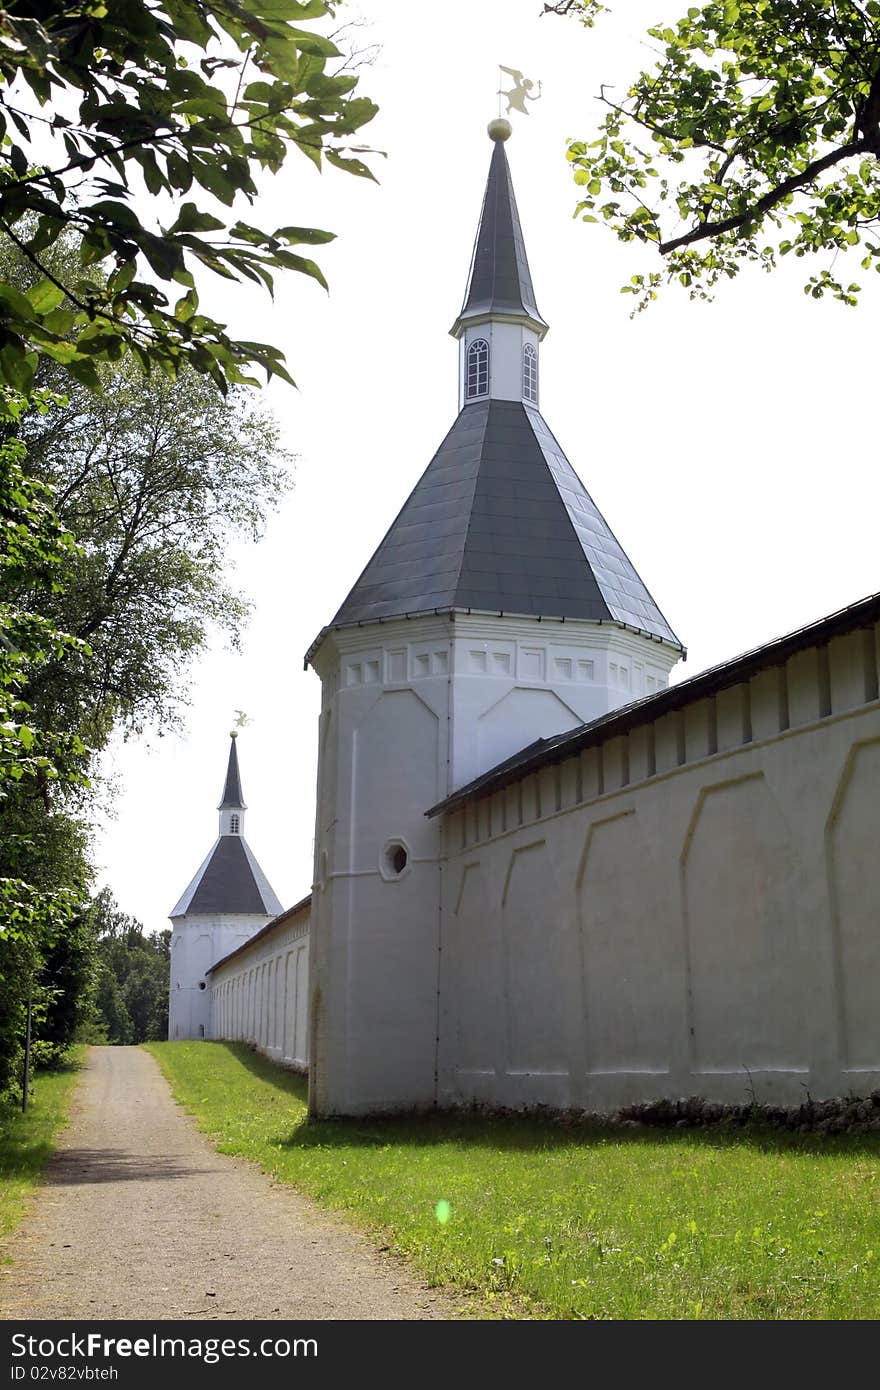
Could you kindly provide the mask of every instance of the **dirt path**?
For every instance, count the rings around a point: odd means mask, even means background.
[[[74,1098],[70,1122],[47,1169],[33,1207],[4,1252],[14,1261],[0,1269],[0,1316],[7,1319],[80,1318],[401,1319],[447,1318],[455,1315],[454,1301],[423,1286],[396,1261],[382,1256],[343,1223],[243,1161],[217,1153],[174,1100],[154,1058],[137,1048],[92,1048]]]

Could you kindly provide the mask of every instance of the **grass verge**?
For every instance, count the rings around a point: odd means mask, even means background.
[[[73,1049],[69,1060],[57,1070],[38,1072],[33,1080],[33,1089],[27,1112],[23,1114],[17,1105],[0,1107],[0,1240],[4,1239],[18,1224],[46,1163],[54,1150],[54,1137],[67,1118],[71,1094],[85,1049],[78,1047]]]
[[[859,1319],[880,1316],[880,1143],[875,1136],[804,1136],[769,1131],[619,1130],[560,1125],[534,1117],[494,1119],[464,1115],[312,1123],[307,1117],[305,1083],[238,1045],[196,1042],[149,1044],[179,1100],[223,1151],[243,1156],[329,1207],[341,1210],[407,1257],[429,1281],[481,1294],[488,1315],[562,1318]]]

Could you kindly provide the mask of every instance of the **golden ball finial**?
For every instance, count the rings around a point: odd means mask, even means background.
[[[230,731],[230,738],[234,740],[238,737],[238,729],[234,729]]]
[[[512,133],[512,127],[510,122],[506,119],[502,117],[497,117],[489,122],[487,129],[490,139],[497,142],[509,139]]]

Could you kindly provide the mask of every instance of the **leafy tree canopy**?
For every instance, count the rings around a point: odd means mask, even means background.
[[[744,262],[756,262],[771,271],[780,255],[826,253],[830,262],[808,277],[805,292],[819,298],[827,291],[847,304],[855,304],[861,287],[834,269],[838,254],[860,246],[862,268],[880,271],[880,0],[718,0],[691,9],[673,25],[657,25],[648,32],[660,54],[654,69],[640,73],[619,102],[601,92],[608,111],[595,140],[571,142],[567,153],[583,195],[576,211],[587,221],[607,223],[622,240],[652,243],[666,260],[666,271],[634,275],[624,291],[634,294],[643,309],[666,280],[681,282],[694,298],[707,298],[721,279],[735,276]],[[592,21],[602,5],[587,1],[547,7]]]
[[[20,458],[25,448],[28,485],[43,498],[44,520],[51,516],[67,555],[51,586],[39,581],[38,556],[30,549],[8,568],[6,590],[24,608],[80,642],[77,661],[65,653],[31,670],[24,694],[42,725],[76,730],[92,750],[102,747],[114,726],[132,733],[150,722],[168,727],[186,695],[188,665],[205,645],[210,629],[220,629],[235,642],[249,609],[235,584],[227,552],[232,538],[259,539],[268,513],[291,485],[290,453],[282,446],[278,422],[260,394],[234,386],[224,396],[210,378],[183,366],[174,379],[156,373],[147,390],[139,366],[128,356],[118,363],[98,362],[98,394],[66,375],[64,367],[45,357],[38,366],[38,398],[14,425]],[[0,279],[24,292],[36,282],[32,266],[15,248],[0,247]],[[74,239],[67,233],[45,255],[53,274],[64,279],[77,264]],[[20,547],[37,544],[23,529]]]
[[[5,813],[11,796],[20,796],[25,789],[45,802],[50,781],[74,781],[81,775],[86,749],[77,734],[60,725],[44,725],[33,718],[32,707],[22,694],[46,667],[66,659],[73,667],[85,654],[85,646],[58,628],[39,608],[39,601],[61,589],[59,576],[75,551],[73,537],[53,513],[50,488],[25,472],[25,448],[18,439],[0,441],[0,811],[3,815],[2,848],[0,852],[0,935],[19,935],[26,930],[48,930],[65,919],[71,907],[66,887],[35,884],[14,866],[28,856],[32,847],[29,835],[13,828]],[[9,397],[9,407],[19,414],[27,402]]]
[[[21,431],[28,448],[28,465],[41,481],[52,486],[57,515],[77,541],[77,549],[67,564],[63,590],[43,593],[34,603],[49,621],[89,645],[88,659],[76,662],[61,660],[38,670],[26,694],[45,723],[78,730],[91,749],[102,747],[113,728],[133,733],[151,722],[167,731],[186,697],[188,668],[216,630],[236,640],[249,606],[237,588],[227,553],[232,538],[258,539],[268,514],[290,486],[289,456],[282,446],[277,421],[258,395],[235,387],[224,398],[210,379],[184,368],[175,381],[158,376],[146,392],[138,366],[125,362],[100,366],[101,394],[73,383],[64,402],[24,418]]]
[[[137,920],[121,912],[109,890],[105,888],[94,899],[90,911],[92,926],[97,936],[98,983],[94,1006],[96,1023],[110,1044],[127,1044],[167,1038],[171,932],[168,928],[156,934],[147,934]]]
[[[278,172],[293,149],[321,168],[323,160],[357,175],[370,175],[349,139],[376,113],[369,99],[352,95],[358,77],[338,70],[341,53],[330,37],[304,25],[333,16],[337,0],[44,0],[38,5],[11,6],[0,13],[0,234],[20,249],[40,275],[27,292],[0,283],[0,380],[27,394],[41,354],[51,356],[84,385],[99,387],[96,359],[118,360],[130,347],[146,369],[156,365],[172,376],[185,363],[220,386],[251,381],[254,367],[290,380],[278,348],[228,337],[225,326],[201,311],[193,273],[201,266],[226,279],[251,281],[271,290],[276,269],[292,269],[325,282],[316,263],[293,248],[329,242],[332,233],[294,225],[268,230],[239,219],[230,211],[238,196],[254,202],[259,171]],[[64,231],[75,236],[80,257],[75,273],[55,276],[45,255]],[[144,188],[165,221],[151,225],[142,212]]]

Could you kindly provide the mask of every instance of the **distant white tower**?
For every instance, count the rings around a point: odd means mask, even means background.
[[[237,733],[232,731],[227,772],[219,810],[219,836],[207,857],[171,913],[172,931],[169,1012],[169,1040],[210,1037],[210,992],[205,975],[209,967],[249,939],[283,909],[244,837],[244,816],[246,808],[242,795],[236,743]]]
[[[315,880],[312,914],[311,1108],[320,1115],[431,1106],[436,1100],[441,849],[439,824],[424,815],[434,804],[533,742],[593,721],[618,706],[664,685],[683,648],[547,426],[539,410],[539,353],[547,328],[536,302],[504,146],[511,126],[499,119],[488,128],[494,147],[463,307],[451,331],[459,343],[459,416],[344,604],[307,654],[322,681]]]

